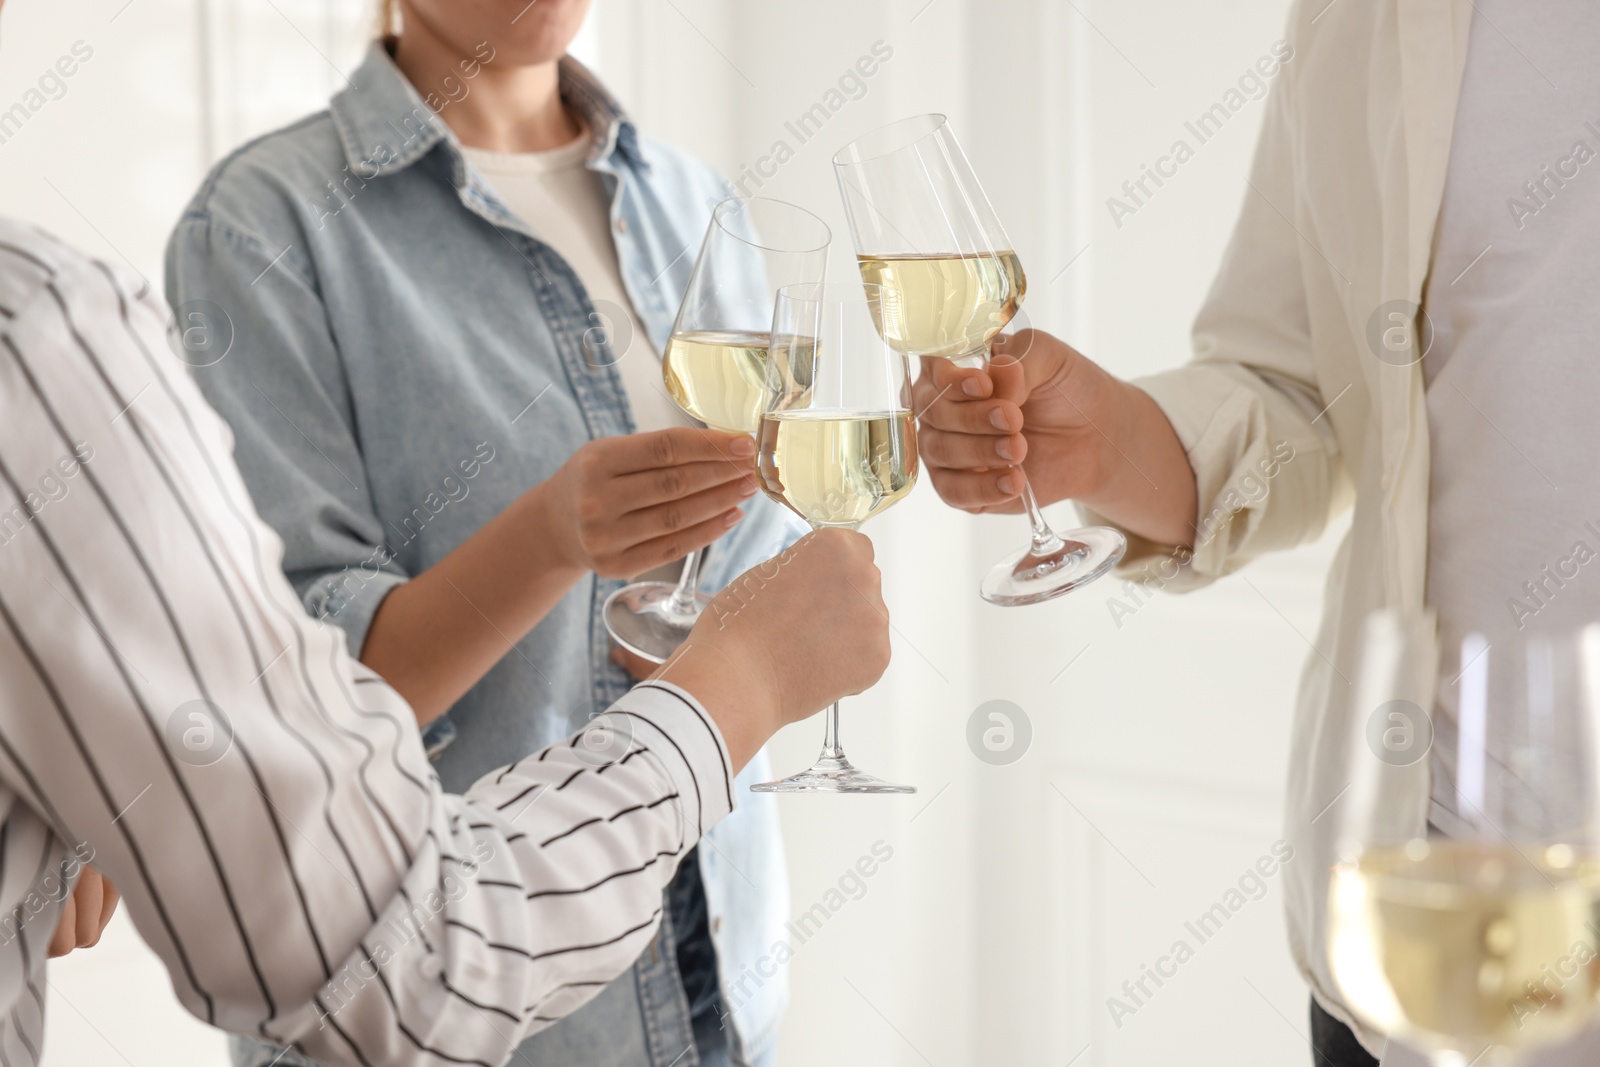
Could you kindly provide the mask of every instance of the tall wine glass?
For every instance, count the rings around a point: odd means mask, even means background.
[[[785,287],[778,292],[768,364],[770,400],[758,434],[758,471],[763,491],[804,518],[813,528],[840,527],[852,530],[908,495],[917,477],[918,459],[907,356],[887,344],[874,325],[883,295],[878,286],[808,284]],[[846,757],[839,739],[839,704],[828,708],[823,749],[812,767],[788,778],[751,787],[757,792],[913,793],[916,787],[891,783],[857,770]]]
[[[961,366],[984,366],[993,337],[1012,319],[1027,290],[1022,265],[944,115],[931,114],[905,119],[862,136],[833,157],[863,280],[885,287],[878,324],[889,343],[908,355],[946,357]],[[1018,467],[1024,506],[1031,530],[1029,546],[996,564],[980,585],[984,599],[1010,607],[1050,600],[1104,575],[1124,556],[1127,541],[1118,530],[1095,526],[1057,535],[1044,519],[1026,474]]]
[[[1499,637],[1491,647],[1480,635],[1467,636],[1460,650],[1436,654],[1432,619],[1383,613],[1368,622],[1352,720],[1350,783],[1340,819],[1339,863],[1333,870],[1329,896],[1331,965],[1347,1004],[1366,1023],[1447,1067],[1502,1067],[1532,1049],[1555,1045],[1576,1034],[1595,1018],[1600,990],[1600,799],[1596,757],[1600,736],[1600,628]],[[1416,763],[1430,757],[1436,776],[1430,804],[1425,797],[1429,775]],[[1433,707],[1454,708],[1453,714],[1432,716]]]
[[[692,417],[718,430],[755,433],[766,406],[766,363],[775,292],[779,286],[823,280],[831,231],[816,215],[784,202],[763,198],[729,198],[716,205],[662,358],[664,383],[676,403]],[[619,645],[647,660],[661,664],[683,643],[710,598],[698,591],[701,550],[686,557],[678,582],[649,581],[631,583],[608,596],[601,613],[607,630]]]

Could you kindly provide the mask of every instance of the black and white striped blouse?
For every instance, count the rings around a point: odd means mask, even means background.
[[[664,683],[639,686],[585,733],[484,778],[465,796],[444,795],[422,751],[411,710],[395,692],[348,655],[341,630],[307,618],[279,568],[281,543],[257,517],[230,456],[231,438],[169,348],[167,309],[135,276],[80,255],[30,227],[0,219],[0,1067],[31,1065],[41,1058],[47,945],[71,879],[90,862],[115,881],[141,934],[164,961],[183,1005],[208,1024],[298,1046],[321,1061],[367,1065],[500,1064],[525,1035],[575,1009],[630,965],[653,935],[665,886],[688,847],[732,807],[731,767],[719,732],[690,696]]]

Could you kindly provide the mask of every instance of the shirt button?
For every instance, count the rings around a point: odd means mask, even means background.
[[[713,918],[711,926],[713,935],[720,935],[724,922],[722,915],[718,915]]]
[[[615,226],[619,233],[627,233],[627,227],[626,218],[619,216],[616,221]]]
[[[1380,483],[1382,490],[1387,491],[1391,488],[1393,481],[1393,474],[1391,469],[1385,469],[1382,474]]]
[[[437,955],[430,953],[422,958],[417,965],[419,972],[426,981],[438,980],[443,973],[443,964]]]

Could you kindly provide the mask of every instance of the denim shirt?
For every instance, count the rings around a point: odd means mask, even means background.
[[[179,221],[167,252],[167,289],[198,383],[234,429],[237,459],[262,515],[285,541],[284,568],[309,611],[340,626],[358,653],[376,609],[390,589],[434,565],[590,439],[636,431],[616,361],[659,358],[714,204],[728,194],[726,184],[706,165],[641,135],[592,75],[571,59],[561,61],[561,92],[596,137],[588,165],[610,189],[613,237],[626,291],[655,348],[615,343],[572,268],[502,203],[379,44],[327,110],[243,147],[215,168]],[[632,685],[612,662],[599,607],[621,582],[586,576],[447,713],[456,735],[434,764],[446,788],[459,790],[495,768],[570,735]],[[724,999],[746,1057],[769,1047],[787,994],[785,976],[766,965],[788,917],[787,881],[774,802],[744,787],[771,775],[761,756],[739,778],[736,809],[697,849]],[[652,1067],[667,1067],[684,1049],[689,1025],[666,920],[656,944],[606,992],[638,999]],[[791,542],[804,528],[774,503],[760,498],[710,554],[704,585],[712,591]],[[607,1053],[610,1027],[596,1023],[594,1034],[562,1034],[561,1047],[589,1048],[595,1062],[625,1062]],[[582,1026],[583,1011],[550,1029]]]

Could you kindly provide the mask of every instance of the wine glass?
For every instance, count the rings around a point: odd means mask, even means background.
[[[1021,263],[944,115],[929,114],[898,121],[850,142],[833,157],[863,281],[885,287],[878,322],[886,341],[908,355],[945,357],[966,368],[985,365],[991,340],[1012,319],[1027,290]],[[1025,472],[1018,466],[1024,507],[1032,531],[1029,546],[998,563],[980,584],[983,598],[1004,607],[1036,603],[1055,598],[1102,576],[1124,556],[1127,541],[1118,530],[1096,526],[1057,535],[1045,521]]]
[[[918,464],[915,423],[910,404],[909,361],[904,353],[888,345],[874,325],[884,295],[878,285],[812,284],[786,286],[777,293],[768,366],[770,399],[758,433],[758,472],[763,491],[804,518],[813,528],[840,527],[852,530],[908,495],[916,479]],[[784,779],[752,786],[758,792],[915,793],[915,787],[891,783],[857,770],[846,757],[839,740],[839,703],[828,708],[822,753],[809,769]]]
[[[782,285],[823,280],[831,232],[820,218],[792,204],[765,198],[729,198],[716,205],[662,358],[664,384],[675,401],[688,415],[720,431],[755,433],[766,406],[766,361],[775,290]],[[601,613],[608,632],[619,645],[650,662],[662,663],[684,642],[710,598],[697,589],[703,549],[687,555],[678,582],[636,581],[610,594]]]
[[[1595,760],[1600,739],[1600,627],[1498,636],[1492,645],[1476,633],[1438,656],[1432,618],[1385,612],[1372,617],[1365,633],[1351,732],[1351,778],[1339,826],[1339,855],[1330,882],[1330,956],[1333,973],[1348,1006],[1368,1025],[1427,1055],[1439,1067],[1500,1066],[1575,1035],[1594,1019],[1600,990],[1600,803]],[[1429,758],[1432,775],[1417,763]]]

